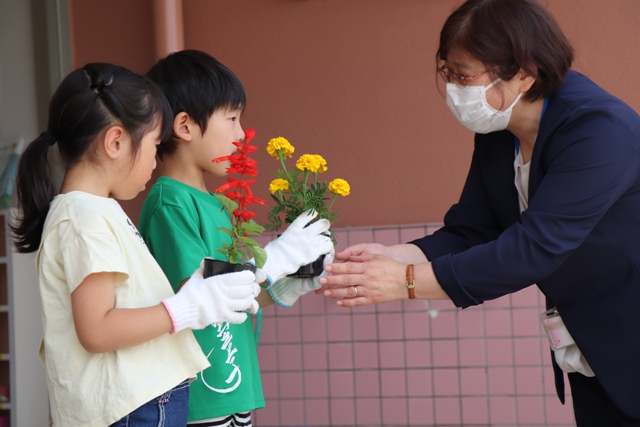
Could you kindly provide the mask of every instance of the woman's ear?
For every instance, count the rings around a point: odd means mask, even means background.
[[[173,123],[173,134],[179,139],[189,142],[193,139],[194,122],[186,112],[179,112],[175,117]]]
[[[532,69],[533,73],[523,70],[525,69],[520,69],[516,77],[520,84],[519,88],[521,93],[525,93],[530,90],[533,85],[536,81],[535,75],[537,74],[537,69],[533,70]]]
[[[107,129],[105,133],[103,138],[102,145],[106,154],[109,158],[116,159],[121,156],[122,156],[125,151],[126,144],[125,143],[125,138],[127,134],[121,126],[116,125]]]

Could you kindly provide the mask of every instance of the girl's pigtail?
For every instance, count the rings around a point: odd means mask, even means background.
[[[40,245],[44,223],[48,212],[50,203],[57,194],[50,175],[50,168],[47,156],[49,146],[55,144],[55,138],[49,132],[44,132],[31,143],[21,155],[16,176],[16,190],[20,211],[17,216],[15,225],[10,226],[13,232],[13,242],[17,251],[21,253],[28,253],[36,251]]]

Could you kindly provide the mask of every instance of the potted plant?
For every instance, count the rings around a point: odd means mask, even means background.
[[[273,157],[280,161],[281,168],[276,171],[276,178],[269,184],[269,190],[276,205],[269,211],[267,230],[278,231],[283,225],[292,223],[301,213],[311,209],[319,213],[315,220],[325,218],[334,223],[338,218],[336,212],[332,210],[333,204],[339,196],[346,196],[350,194],[350,187],[347,181],[337,178],[328,183],[319,179],[319,174],[327,172],[327,161],[319,154],[304,154],[295,162],[295,168],[287,168],[286,159],[292,157],[295,149],[285,137],[277,137],[270,140],[267,145],[267,152]],[[304,277],[311,277],[319,275],[322,271],[322,264],[324,255],[313,263],[303,267],[291,276]],[[336,243],[335,235],[331,233],[332,240]],[[333,194],[331,199],[329,193]]]
[[[227,182],[214,191],[214,195],[222,204],[224,209],[229,213],[232,228],[222,227],[217,228],[228,234],[231,239],[231,244],[223,243],[222,248],[215,249],[224,255],[228,262],[205,258],[204,277],[247,269],[254,271],[256,267],[261,268],[266,260],[266,253],[259,243],[252,236],[258,236],[266,229],[254,221],[255,212],[249,211],[248,207],[255,203],[264,205],[266,201],[253,196],[250,186],[256,183],[255,179],[246,179],[257,175],[257,162],[248,156],[258,149],[248,143],[255,137],[255,130],[251,128],[245,131],[244,141],[234,142],[238,153],[213,159],[214,162],[230,161],[231,165],[227,170],[228,175]],[[247,262],[250,258],[254,259],[255,265]],[[232,176],[239,175],[239,179]]]

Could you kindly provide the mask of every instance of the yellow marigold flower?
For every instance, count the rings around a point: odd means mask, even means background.
[[[329,183],[328,188],[330,192],[342,196],[346,196],[350,194],[350,186],[347,181],[337,178]]]
[[[285,157],[291,157],[295,149],[289,142],[286,138],[282,137],[276,137],[278,138],[273,138],[268,142],[267,146],[267,150],[270,155],[275,158],[278,158],[277,150],[281,150],[281,151]]]
[[[325,159],[321,156],[319,155],[315,155],[314,158],[315,166],[318,173],[326,172],[327,168],[327,163]]]
[[[308,170],[314,173],[318,172],[319,173],[325,172],[327,169],[327,164],[325,159],[319,155],[305,154],[300,157],[296,163],[296,167],[301,170]]]
[[[269,186],[269,190],[272,195],[278,191],[281,191],[288,190],[289,186],[288,181],[284,179],[277,178],[272,181]]]

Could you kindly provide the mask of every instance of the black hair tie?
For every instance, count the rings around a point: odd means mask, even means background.
[[[56,143],[57,139],[57,138],[47,131],[45,131],[41,133],[40,137],[41,137],[46,140],[49,145],[52,146]]]
[[[97,94],[101,94],[103,92],[104,88],[111,85],[113,81],[113,75],[110,75],[108,81],[105,81],[103,77],[99,78],[99,82],[96,83],[91,85],[90,88],[96,92]]]

